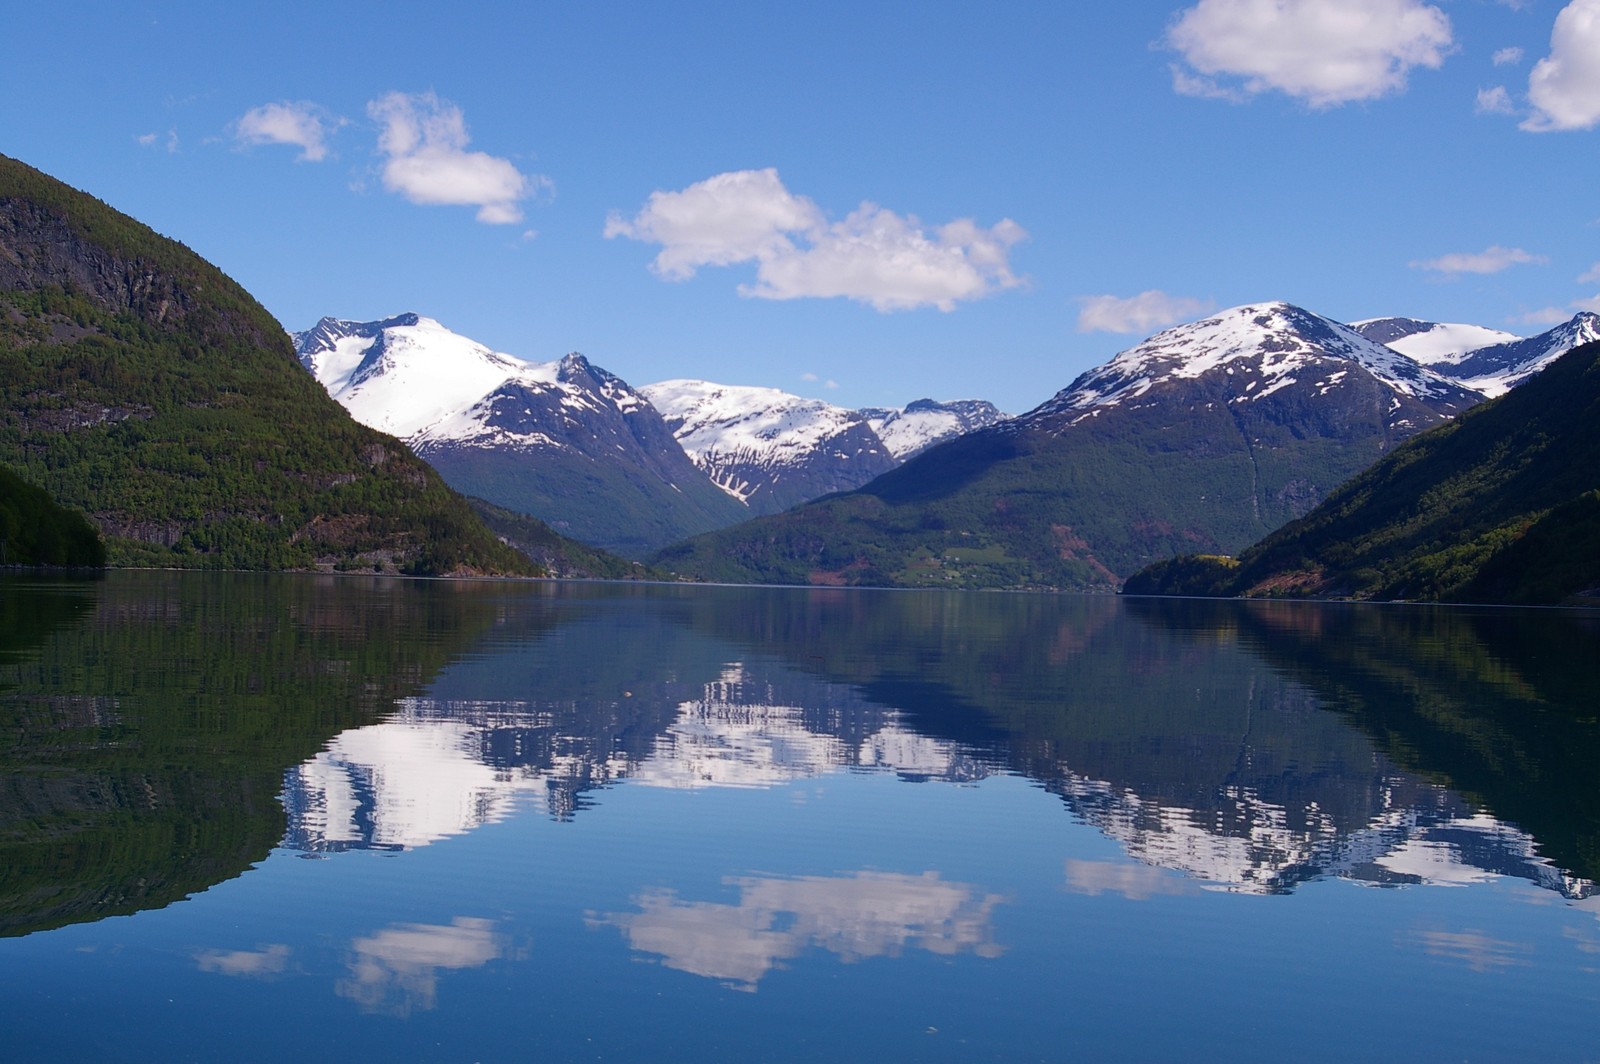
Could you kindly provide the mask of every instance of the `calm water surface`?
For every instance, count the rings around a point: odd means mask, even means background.
[[[0,577],[0,1060],[19,1061],[329,1060],[545,1061],[1600,1060],[1600,619],[1574,613],[1025,596],[115,573],[95,583]]]

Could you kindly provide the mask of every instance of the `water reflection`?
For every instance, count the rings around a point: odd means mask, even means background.
[[[284,973],[288,967],[292,951],[290,946],[280,943],[267,945],[255,950],[203,950],[195,955],[196,965],[201,971],[237,977],[258,978],[269,978]]]
[[[686,901],[664,887],[636,897],[638,912],[590,915],[591,925],[619,928],[634,950],[658,956],[664,966],[718,980],[739,990],[754,991],[764,975],[809,948],[821,948],[847,963],[875,957],[898,956],[909,948],[947,956],[965,953],[992,959],[1005,951],[995,940],[991,914],[1003,898],[967,884],[943,881],[935,871],[914,875],[862,871],[844,876],[736,877],[723,881],[739,891],[737,903]]]
[[[1033,778],[1148,869],[1069,867],[1070,889],[1147,897],[1176,890],[1166,871],[1212,890],[1283,894],[1310,880],[1331,876],[1377,886],[1466,884],[1507,875],[1575,900],[1596,894],[1593,880],[1550,862],[1536,836],[1485,809],[1499,794],[1467,794],[1451,784],[1452,759],[1433,759],[1369,720],[1410,713],[1425,696],[1429,721],[1441,721],[1452,705],[1415,676],[1449,648],[1454,698],[1485,729],[1538,701],[1544,720],[1593,747],[1593,722],[1538,694],[1541,676],[1511,670],[1477,618],[1436,612],[1419,631],[1415,617],[1372,610],[1331,617],[1327,607],[1121,603],[1114,600],[804,593],[700,589],[608,601],[626,623],[626,655],[589,661],[578,674],[536,669],[537,688],[514,700],[411,697],[388,722],[342,735],[285,779],[290,845],[308,850],[415,846],[495,820],[524,805],[564,819],[584,807],[586,793],[620,783],[677,788],[772,787],[842,771],[877,771],[916,781],[973,782],[1000,770]],[[443,670],[434,690],[458,692],[488,676],[515,684],[561,635],[561,626]],[[575,620],[586,645],[604,644],[608,621],[591,609]],[[1324,652],[1326,630],[1352,619],[1379,628],[1346,632]],[[1364,673],[1384,678],[1383,698],[1354,696]],[[1510,748],[1524,770],[1533,755],[1523,742]],[[1356,655],[1359,663],[1319,661],[1317,653]],[[669,909],[654,895],[648,911],[659,921]],[[1481,672],[1496,678],[1495,689],[1467,682]]]
[[[717,679],[691,693],[687,682],[662,683],[654,696],[626,693],[622,699],[556,697],[502,702],[407,698],[388,721],[337,735],[320,754],[286,774],[283,799],[290,818],[284,845],[312,853],[353,849],[410,849],[502,819],[521,808],[564,819],[583,806],[583,793],[620,783],[677,789],[767,788],[848,769],[882,770],[913,780],[973,781],[992,771],[978,754],[910,730],[898,711],[866,701],[850,689],[792,674],[777,662],[727,662]],[[615,730],[631,730],[642,721],[662,722],[647,745],[634,752],[584,728],[597,719]]]
[[[95,585],[10,584],[0,600],[0,931],[12,933],[163,904],[245,871],[279,843],[307,852],[418,848],[528,809],[569,822],[611,786],[768,789],[841,772],[878,772],[909,781],[964,784],[1001,772],[1031,779],[1121,847],[1133,865],[1067,868],[1069,889],[1151,898],[1181,882],[1242,892],[1281,893],[1330,875],[1373,885],[1452,885],[1513,876],[1569,900],[1593,897],[1600,861],[1600,794],[1590,784],[1600,748],[1592,675],[1595,623],[1565,614],[1023,596],[542,585],[470,585],[116,573]]]
[[[437,1007],[440,973],[481,967],[507,954],[508,937],[498,932],[494,920],[459,916],[447,925],[400,923],[354,941],[348,963],[349,975],[335,986],[338,995],[355,1001],[363,1010],[401,1016]]]
[[[1433,957],[1463,964],[1476,973],[1489,973],[1503,968],[1527,966],[1534,952],[1532,945],[1498,939],[1478,930],[1456,932],[1430,930],[1416,932],[1408,937],[1408,944]]]

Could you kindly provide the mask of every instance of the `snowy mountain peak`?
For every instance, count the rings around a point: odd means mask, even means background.
[[[1473,350],[1443,369],[1464,384],[1492,397],[1500,395],[1528,378],[1573,348],[1600,338],[1600,315],[1585,311],[1546,332],[1525,339],[1515,338],[1509,341]]]
[[[1350,324],[1352,328],[1368,339],[1385,345],[1425,365],[1453,364],[1459,362],[1478,349],[1521,340],[1516,334],[1469,324],[1428,322],[1410,318],[1393,317],[1372,319]]]
[[[319,382],[361,422],[403,438],[472,435],[476,431],[462,413],[509,380],[554,383],[555,364],[535,364],[498,352],[452,332],[435,320],[409,313],[373,322],[353,322],[324,318],[313,329],[293,335],[300,360]]]
[[[861,411],[895,457],[903,461],[938,443],[1006,420],[1010,415],[1003,413],[991,403],[981,400],[962,400],[942,402],[924,398],[916,400],[899,410],[888,408],[868,408]]]
[[[677,539],[738,520],[740,508],[714,487],[685,454],[656,410],[624,381],[574,352],[557,361],[537,363],[494,351],[418,314],[406,314],[373,322],[351,322],[328,318],[294,337],[301,360],[323,386],[360,422],[403,438],[456,489],[520,513],[532,514],[577,538],[638,557]]]
[[[645,386],[639,390],[661,413],[688,454],[724,492],[751,506],[758,513],[773,512],[820,494],[857,487],[893,466],[894,460],[862,413],[766,387],[730,385],[679,378]]]
[[[1469,390],[1392,349],[1367,338],[1354,329],[1288,303],[1272,302],[1234,307],[1207,318],[1160,332],[1080,377],[1035,413],[1052,414],[1114,405],[1136,399],[1160,384],[1217,373],[1238,377],[1238,391],[1228,401],[1256,401],[1299,382],[1331,389],[1354,363],[1401,395],[1458,407],[1470,406],[1478,398]]]

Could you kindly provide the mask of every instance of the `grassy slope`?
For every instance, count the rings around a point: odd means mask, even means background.
[[[187,249],[100,202],[16,161],[0,156],[0,297],[0,464],[16,470],[67,505],[86,511],[106,534],[112,564],[261,569],[362,566],[420,573],[472,572],[533,573],[533,567],[489,533],[456,494],[398,441],[358,425],[299,368],[280,325],[238,285]]]

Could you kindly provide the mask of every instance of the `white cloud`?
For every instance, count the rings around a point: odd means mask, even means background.
[[[327,157],[327,135],[344,124],[344,120],[330,115],[317,105],[307,101],[285,101],[261,105],[245,113],[233,126],[234,136],[241,146],[285,144],[301,148],[300,161],[319,162]]]
[[[1600,293],[1595,296],[1590,298],[1577,300],[1570,304],[1572,311],[1586,311],[1592,313],[1600,314]]]
[[[466,150],[469,139],[462,110],[431,92],[411,95],[393,91],[367,105],[368,116],[382,125],[378,146],[387,159],[382,171],[383,186],[416,204],[478,206],[477,220],[490,224],[515,224],[524,218],[519,203],[551,183],[541,175],[524,175],[509,160]]]
[[[1600,262],[1597,262],[1587,271],[1576,279],[1578,284],[1584,284],[1600,282]]]
[[[606,237],[622,236],[663,246],[651,266],[662,278],[685,281],[702,265],[722,266],[796,252],[788,233],[818,229],[825,223],[821,211],[807,198],[794,196],[785,188],[774,168],[722,173],[676,192],[655,191],[632,222],[613,212],[603,230]]]
[[[1515,106],[1507,89],[1503,86],[1497,86],[1487,89],[1482,89],[1477,93],[1475,109],[1478,114],[1510,114],[1515,112]]]
[[[1011,246],[1027,236],[1020,226],[1008,219],[986,229],[964,218],[927,231],[917,219],[865,202],[843,220],[831,223],[810,199],[789,192],[773,168],[722,173],[677,192],[656,191],[631,221],[613,212],[603,230],[607,238],[621,236],[662,245],[651,269],[668,280],[688,280],[702,266],[723,266],[754,262],[757,266],[756,283],[738,286],[741,296],[770,299],[843,297],[866,303],[883,312],[931,305],[948,312],[958,302],[1019,285],[1006,260]]]
[[[1521,129],[1537,132],[1589,129],[1600,123],[1600,0],[1573,0],[1557,16],[1552,33],[1550,55],[1536,64],[1529,76],[1529,98],[1536,112],[1521,124]]]
[[[1158,290],[1149,290],[1128,298],[1105,295],[1082,297],[1077,326],[1078,332],[1145,333],[1206,313],[1216,307],[1211,301],[1188,297],[1171,296]]]
[[[1492,59],[1494,66],[1514,65],[1520,63],[1524,56],[1524,50],[1520,47],[1507,47],[1498,50],[1493,53]]]
[[[1492,274],[1501,272],[1515,265],[1528,264],[1541,264],[1549,261],[1543,256],[1535,255],[1520,248],[1507,248],[1496,245],[1476,253],[1453,253],[1427,260],[1414,260],[1408,264],[1411,268],[1427,270],[1449,275],[1470,274]]]
[[[1438,68],[1454,44],[1450,21],[1439,8],[1413,0],[1202,0],[1181,13],[1169,26],[1165,44],[1179,52],[1197,76],[1174,70],[1174,90],[1187,95],[1223,96],[1240,92],[1249,95],[1278,90],[1318,108],[1380,97],[1403,90],[1412,67]],[[1239,78],[1238,88],[1216,81],[1218,77]]]

